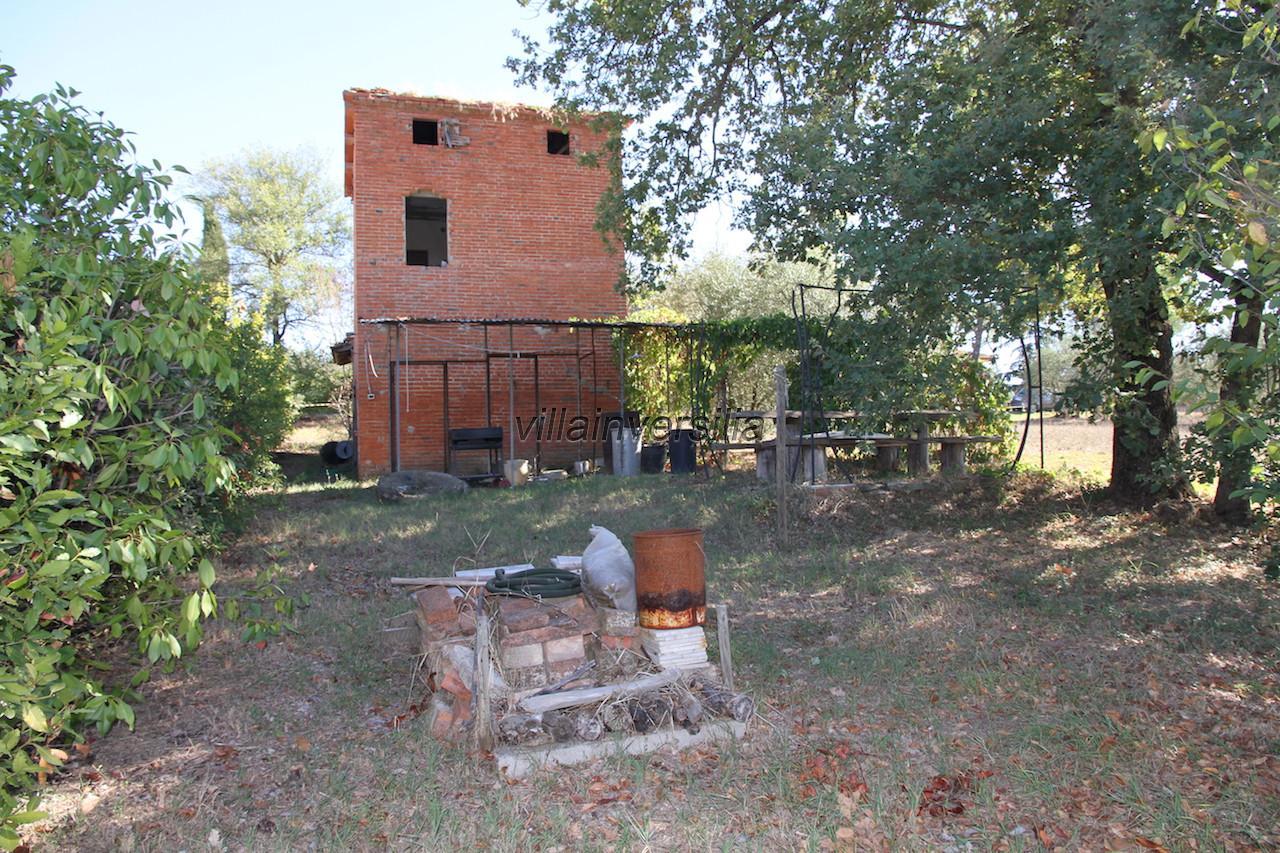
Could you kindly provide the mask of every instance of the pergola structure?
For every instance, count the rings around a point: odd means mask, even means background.
[[[454,470],[458,428],[501,427],[501,453],[507,458],[528,458],[540,466],[545,456],[555,463],[594,458],[613,424],[625,419],[634,427],[635,413],[628,414],[625,374],[628,331],[661,329],[682,337],[697,334],[698,324],[651,323],[620,320],[412,316],[362,318],[360,325],[386,327],[394,341],[387,363],[390,452],[393,471],[419,464],[407,445],[422,442],[415,425],[423,423],[438,436],[445,470]],[[423,397],[424,383],[413,376],[423,368],[438,372],[439,381],[430,383],[431,402],[438,400],[437,417],[414,411],[415,397]],[[483,401],[478,405],[473,381],[483,379]],[[370,368],[375,367],[372,353],[365,353]],[[622,335],[617,349],[613,345],[613,335]],[[565,439],[574,426],[580,435]],[[405,426],[410,414],[415,426]]]

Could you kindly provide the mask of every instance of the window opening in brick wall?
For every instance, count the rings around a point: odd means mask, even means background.
[[[425,120],[415,119],[412,123],[412,140],[414,144],[425,145],[439,145],[438,123],[434,120]]]
[[[570,146],[570,138],[568,133],[554,130],[547,130],[547,153],[555,155],[568,155],[571,153]]]
[[[422,196],[410,196],[405,198],[405,244],[407,265],[443,267],[447,265],[447,199]]]

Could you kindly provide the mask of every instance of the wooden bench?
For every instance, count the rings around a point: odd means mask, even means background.
[[[931,444],[941,445],[941,469],[944,474],[956,474],[965,472],[967,445],[998,442],[1000,438],[992,436],[957,436],[937,435],[924,438],[900,439],[883,439],[875,441],[877,457],[876,464],[878,472],[887,473],[897,470],[903,448],[908,448],[910,452],[908,458],[908,471],[911,476],[928,475],[927,447]]]
[[[452,475],[456,456],[459,452],[478,451],[487,453],[489,457],[489,473],[454,474],[469,482],[478,482],[500,478],[502,452],[503,432],[502,427],[482,427],[450,429],[448,433],[448,452],[446,468]]]

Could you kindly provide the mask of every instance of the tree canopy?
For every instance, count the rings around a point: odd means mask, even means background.
[[[215,515],[237,480],[226,452],[233,438],[214,415],[218,399],[237,392],[237,368],[216,335],[214,314],[193,283],[184,247],[157,232],[173,227],[177,213],[163,200],[171,178],[137,163],[126,133],[74,103],[75,92],[65,88],[27,100],[9,95],[13,69],[0,65],[0,339],[0,848],[11,849],[20,842],[11,825],[35,818],[19,797],[42,774],[66,761],[68,743],[134,718],[122,688],[104,684],[102,656],[110,638],[126,639],[148,664],[173,659],[200,642],[202,620],[215,612],[214,569],[207,557],[209,515]]]
[[[283,344],[288,331],[308,322],[323,304],[331,300],[344,281],[339,261],[346,255],[351,233],[348,213],[342,206],[339,191],[325,175],[319,157],[303,152],[282,152],[260,149],[248,151],[236,158],[209,164],[200,179],[200,194],[225,225],[229,252],[229,278],[233,291],[250,313],[261,314],[272,344]]]
[[[1229,24],[1241,15],[1228,4],[1138,0],[1121,3],[837,0],[610,4],[569,0],[548,5],[554,18],[545,47],[533,38],[513,65],[525,81],[549,84],[567,109],[623,111],[636,119],[623,152],[625,182],[611,222],[648,261],[651,272],[686,246],[688,216],[719,192],[745,197],[740,217],[760,246],[799,261],[818,252],[833,264],[838,280],[870,291],[851,305],[850,316],[889,345],[923,349],[958,343],[959,334],[981,322],[998,334],[1018,336],[1034,316],[1077,311],[1084,327],[1083,349],[1094,370],[1104,375],[1116,434],[1111,487],[1129,500],[1143,501],[1185,490],[1169,379],[1173,363],[1169,266],[1177,248],[1162,222],[1181,189],[1171,173],[1151,166],[1134,142],[1151,124],[1192,100],[1235,110],[1251,87],[1222,58],[1240,50]],[[1228,26],[1186,28],[1195,14]]]

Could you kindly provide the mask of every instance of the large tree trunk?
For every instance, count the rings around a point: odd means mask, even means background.
[[[1110,487],[1113,494],[1126,502],[1143,505],[1165,498],[1187,496],[1188,486],[1180,468],[1176,412],[1168,382],[1173,372],[1172,328],[1160,278],[1150,257],[1112,258],[1112,269],[1103,271],[1114,350],[1114,366],[1118,392],[1113,421],[1113,456]],[[1152,376],[1140,384],[1137,380],[1140,369],[1126,366],[1136,362],[1152,371]]]
[[[1215,514],[1223,520],[1236,525],[1247,525],[1251,519],[1250,501],[1245,496],[1231,496],[1248,485],[1255,460],[1252,447],[1232,448],[1228,438],[1217,443],[1223,448],[1213,505]],[[1231,278],[1231,296],[1235,308],[1230,337],[1232,344],[1256,349],[1260,343],[1262,303],[1261,295],[1249,282],[1240,278]],[[1254,386],[1253,370],[1228,364],[1223,370],[1219,398],[1225,403],[1232,403],[1246,411],[1251,407],[1251,397]]]
[[[1087,240],[1105,296],[1112,339],[1113,375],[1116,383],[1113,422],[1113,453],[1110,488],[1113,495],[1127,503],[1143,506],[1165,498],[1187,496],[1189,489],[1180,464],[1176,412],[1170,389],[1173,369],[1172,324],[1156,260],[1161,244],[1160,185],[1131,150],[1137,130],[1128,114],[1106,106],[1086,143],[1093,151],[1075,175],[1088,206]],[[1108,91],[1105,73],[1100,73],[1099,91]]]

